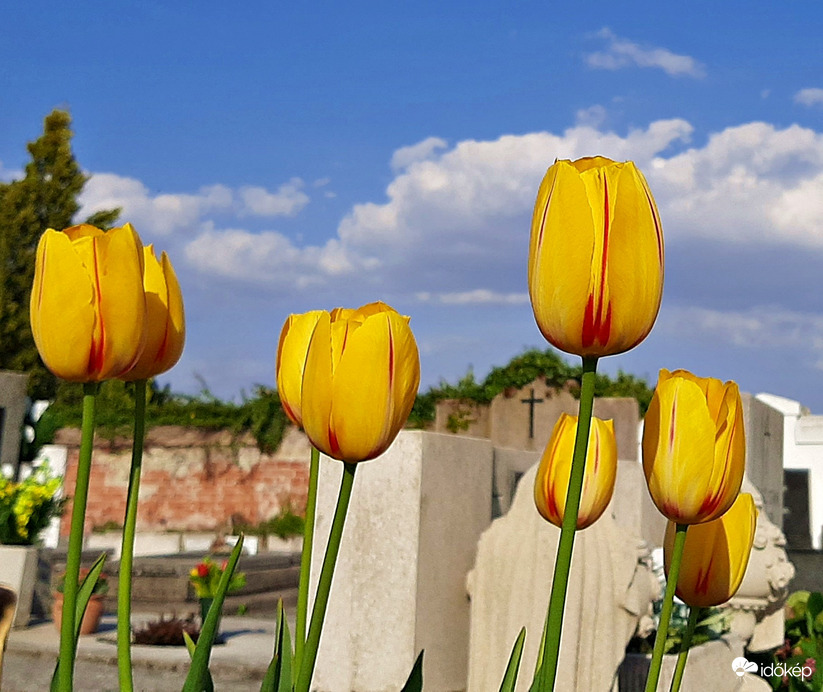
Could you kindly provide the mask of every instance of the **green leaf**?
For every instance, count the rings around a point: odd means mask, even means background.
[[[76,652],[83,616],[103,568],[107,557],[107,553],[103,553],[95,562],[81,583],[78,590],[75,609],[75,628],[73,645]],[[60,664],[58,659],[52,678],[50,688],[54,692],[57,690],[58,673]]]
[[[543,656],[549,621],[547,612],[547,616],[545,621],[540,643],[538,649],[538,654],[535,666],[535,670],[532,682],[529,689],[529,692],[534,692],[537,688],[536,686],[539,679],[543,661]]]
[[[261,686],[261,692],[290,692],[293,688],[293,656],[288,623],[281,598],[278,602],[277,611],[274,654]]]
[[[499,692],[514,692],[517,681],[518,674],[526,633],[525,627],[522,627],[516,639],[511,652],[509,660]]]
[[[183,630],[182,633],[186,647],[191,659],[193,657],[196,645],[187,631]],[[204,692],[214,692],[213,680],[208,669],[207,672],[206,683],[204,687]]]
[[[222,576],[206,619],[202,626],[199,638],[192,658],[192,662],[182,692],[202,692],[207,681],[209,658],[217,631],[218,622],[228,588],[238,562],[245,537],[241,534],[232,552]]]
[[[815,630],[815,622],[817,617],[823,613],[823,594],[818,592],[812,592],[809,596],[807,603],[806,614],[806,621],[809,635],[812,636]]]
[[[423,688],[423,660],[424,652],[422,649],[411,670],[408,678],[401,691],[402,692],[422,692]]]

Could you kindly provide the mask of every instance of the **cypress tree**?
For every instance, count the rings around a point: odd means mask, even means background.
[[[39,357],[32,336],[29,320],[29,303],[34,271],[37,244],[42,233],[48,228],[61,229],[71,226],[79,207],[78,198],[87,180],[74,157],[71,147],[71,117],[66,111],[54,110],[45,118],[43,135],[26,146],[31,158],[26,166],[24,178],[0,185],[0,369],[29,372],[29,394],[33,399],[52,398],[56,388],[56,379],[45,367]],[[93,221],[99,226],[107,227],[115,222],[120,213],[120,209],[94,214]]]

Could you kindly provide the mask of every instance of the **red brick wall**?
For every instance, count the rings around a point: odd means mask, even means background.
[[[228,527],[231,518],[255,524],[271,518],[288,502],[297,511],[303,512],[307,494],[310,448],[305,436],[294,428],[289,428],[281,446],[274,454],[261,454],[252,439],[233,440],[229,433],[168,427],[151,429],[147,436],[143,459],[137,521],[138,531],[210,531]],[[108,522],[123,523],[131,457],[131,441],[124,439],[96,440],[92,465],[85,523],[85,533]],[[74,496],[79,448],[79,430],[62,430],[54,443],[68,446],[65,492],[68,497]],[[61,535],[68,535],[71,518],[71,500],[61,520]]]

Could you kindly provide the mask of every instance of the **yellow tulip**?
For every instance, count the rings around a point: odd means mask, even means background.
[[[664,369],[660,373],[658,383],[645,418],[643,441],[643,465],[651,497],[661,513],[675,523],[690,524],[701,523],[718,518],[730,508],[740,490],[745,466],[745,438],[742,403],[737,385],[733,382],[724,383],[712,378],[699,378],[684,370],[670,372]]]
[[[718,519],[688,527],[682,560],[675,594],[690,607],[707,607],[719,605],[729,600],[739,589],[745,574],[754,539],[758,513],[751,494],[745,493],[739,495],[729,510]],[[675,523],[670,521],[667,526],[664,547],[664,565],[668,576],[675,535]]]
[[[545,519],[558,527],[562,526],[571,470],[578,417],[563,413],[557,421],[548,444],[542,456],[535,481],[534,496],[538,511]],[[617,449],[613,421],[592,417],[577,523],[577,530],[590,526],[603,514],[612,497],[617,472]]]
[[[143,247],[139,237],[130,224],[106,232],[85,223],[60,232],[50,229],[45,231],[38,244],[30,308],[31,326],[37,348],[46,366],[57,376],[70,381],[89,382],[115,378],[127,372],[135,365],[143,350],[146,303],[143,287]]]
[[[420,375],[418,349],[407,318],[383,303],[371,303],[355,310],[341,309],[320,313],[309,343],[302,382],[301,403],[303,428],[313,445],[328,456],[350,463],[368,460],[380,455],[387,449],[405,423],[414,402]]]
[[[560,160],[550,167],[539,188],[531,228],[528,277],[530,297],[536,321],[545,338],[554,346],[564,351],[586,357],[599,357],[624,352],[639,344],[652,329],[661,303],[664,271],[664,247],[661,223],[654,199],[642,174],[632,162],[617,163],[601,156],[574,161]]]
[[[276,367],[276,379],[278,393],[284,412],[295,425],[302,426],[302,417],[301,394],[304,368],[310,341],[316,325],[323,311],[317,311],[289,315],[281,331],[278,347]]]
[[[164,251],[159,261],[154,252],[153,245],[144,247],[144,268],[143,283],[146,301],[145,344],[142,354],[136,365],[119,379],[130,381],[153,377],[167,371],[175,365],[182,354],[185,341],[185,319],[182,295],[176,275],[168,257]]]

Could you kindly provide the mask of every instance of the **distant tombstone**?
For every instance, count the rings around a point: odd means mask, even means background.
[[[747,393],[743,393],[741,397],[744,405],[744,422],[746,434],[746,474],[761,494],[764,508],[771,521],[779,528],[783,528],[784,502],[784,477],[783,473],[784,433],[784,417],[781,412]],[[805,525],[808,526],[808,516]]]
[[[6,371],[0,371],[0,464],[3,469],[11,469],[14,474],[18,466],[22,431],[26,409],[26,391],[28,374]]]
[[[554,426],[561,414],[577,415],[580,402],[566,390],[549,386],[542,376],[521,388],[510,388],[497,395],[488,406],[457,400],[449,400],[438,403],[435,425],[436,432],[446,432],[490,439],[495,447],[542,452],[547,444]],[[618,445],[618,457],[622,460],[637,460],[637,432],[639,420],[638,402],[632,398],[597,398],[594,407],[594,415],[604,419],[614,419]]]

